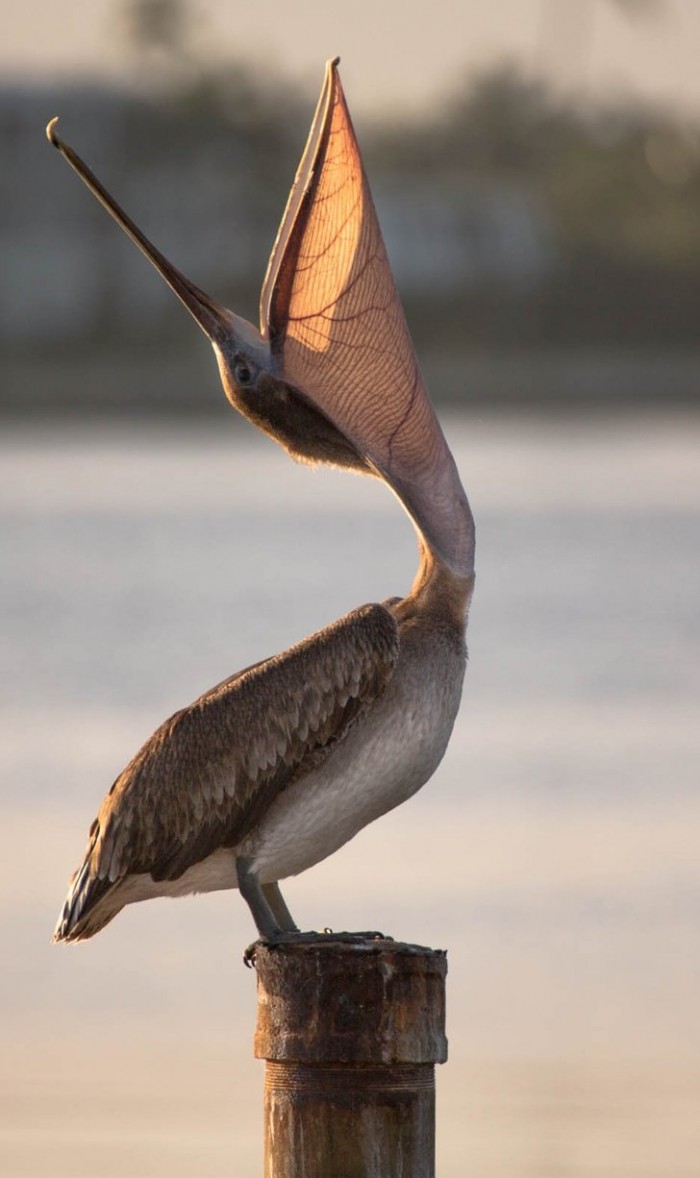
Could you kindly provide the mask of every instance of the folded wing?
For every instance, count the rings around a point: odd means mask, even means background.
[[[398,628],[392,614],[381,605],[368,605],[357,610],[294,647],[223,682],[161,725],[115,781],[91,828],[86,857],[73,882],[55,933],[55,940],[73,940],[97,930],[84,931],[92,909],[125,877],[148,872],[155,881],[176,880],[189,868],[221,847],[236,847],[283,790],[322,762],[384,690],[390,680],[398,653]]]

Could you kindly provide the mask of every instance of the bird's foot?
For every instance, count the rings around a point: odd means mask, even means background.
[[[321,930],[314,930],[305,932],[280,930],[265,936],[261,937],[246,948],[243,957],[244,964],[249,968],[254,967],[256,954],[259,947],[271,948],[285,944],[311,944],[316,943],[339,942],[345,944],[360,944],[370,941],[385,940],[389,941],[393,939],[378,931],[346,932],[335,932],[328,927]]]
[[[391,941],[394,939],[381,932],[376,930],[353,932],[336,932],[328,927],[323,930],[324,936],[331,940],[350,944],[381,940]]]

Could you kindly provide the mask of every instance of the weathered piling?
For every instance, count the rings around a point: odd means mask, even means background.
[[[435,1167],[435,1064],[448,1058],[445,1025],[446,953],[378,938],[346,943],[329,937],[321,941],[258,948],[255,959],[258,981],[258,1013],[255,1040],[255,1056],[265,1060],[265,1178],[433,1178]]]

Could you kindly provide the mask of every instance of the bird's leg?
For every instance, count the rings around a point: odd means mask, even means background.
[[[277,883],[261,884],[257,876],[251,869],[250,861],[243,857],[237,857],[236,864],[239,890],[248,905],[256,925],[261,940],[268,944],[274,944],[286,940],[292,940],[305,935],[299,932],[282,896]],[[244,963],[250,967],[253,963],[258,942],[253,942],[244,952]]]
[[[334,933],[329,928],[322,931],[300,932],[296,925],[282,896],[277,882],[261,884],[251,867],[250,861],[243,857],[237,857],[236,864],[239,890],[249,907],[261,939],[249,945],[244,953],[243,961],[249,967],[254,964],[256,949],[261,941],[269,945],[293,942],[312,943],[331,940],[347,944],[362,944],[368,941],[391,939],[376,931],[356,933]]]
[[[277,922],[278,928],[285,931],[294,932],[299,931],[283,897],[278,882],[262,884],[262,892]]]
[[[271,902],[265,888],[251,869],[250,861],[243,857],[237,857],[236,862],[236,867],[239,889],[250,910],[259,934],[266,939],[272,938],[283,930],[278,921],[278,912],[277,897],[273,896]],[[278,890],[279,898],[291,922],[291,918]]]

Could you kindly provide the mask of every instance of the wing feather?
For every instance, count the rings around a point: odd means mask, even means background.
[[[92,826],[84,863],[75,877],[56,931],[56,939],[72,939],[96,903],[126,875],[149,873],[155,881],[177,880],[187,869],[221,847],[235,847],[256,824],[282,790],[321,763],[385,689],[398,656],[398,626],[391,612],[379,604],[360,608],[283,653],[229,678],[162,723],[114,782]]]

